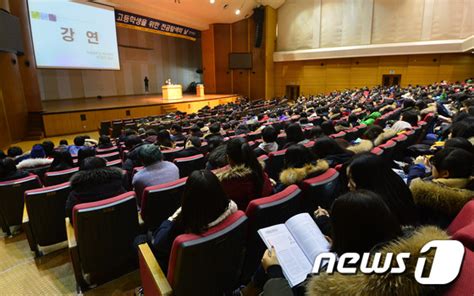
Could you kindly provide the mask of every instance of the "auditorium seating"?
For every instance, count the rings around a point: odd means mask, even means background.
[[[465,246],[465,253],[463,262],[459,276],[455,280],[448,288],[445,294],[447,296],[463,295],[467,292],[474,291],[474,280],[473,282],[474,274],[474,199],[466,204],[449,226],[447,230],[453,239],[460,241]]]
[[[50,169],[50,165],[46,165],[44,166],[37,167],[31,168],[27,168],[24,170],[31,174],[37,175],[43,183],[44,179],[44,176],[46,172]]]
[[[308,213],[312,214],[319,206],[325,209],[330,209],[333,201],[339,194],[341,189],[340,187],[341,185],[339,181],[339,174],[336,170],[331,168],[321,175],[305,180],[299,185],[303,192],[303,196],[301,206],[301,210]]]
[[[175,157],[174,162],[179,169],[179,173],[181,178],[188,177],[193,171],[197,170],[204,169],[206,164],[206,160],[203,154],[199,154],[197,155],[180,158],[176,158]]]
[[[181,205],[181,196],[182,196],[187,178],[183,178],[178,180],[160,185],[152,186],[145,188],[140,204],[141,208],[140,215],[148,229],[154,229],[160,226],[160,224],[174,213]]]
[[[121,159],[120,154],[117,150],[116,152],[114,152],[98,155],[96,156],[99,157],[103,158],[107,161],[111,161]]]
[[[184,149],[182,148],[184,147],[180,147],[176,148],[167,150],[163,150],[161,151],[163,156],[163,160],[164,160],[168,161],[173,162],[173,161],[176,157],[176,153]]]
[[[301,189],[295,185],[290,185],[282,191],[270,196],[252,200],[247,207],[246,212],[249,228],[247,242],[247,248],[241,280],[243,282],[248,282],[253,274],[257,269],[265,249],[265,245],[257,232],[259,229],[286,222],[290,218],[299,212],[302,194]]]
[[[35,175],[30,175],[26,177],[16,180],[0,182],[0,221],[2,229],[8,236],[12,235],[11,226],[21,225],[24,208],[24,192],[28,190],[42,187],[39,177]]]
[[[101,148],[96,149],[96,152],[98,156],[101,156],[103,154],[107,154],[115,152],[118,152],[119,150],[120,149],[116,146],[114,146],[110,148],[99,149]]]
[[[65,221],[66,225],[69,251],[74,271],[76,282],[80,291],[85,291],[93,285],[98,284],[117,277],[133,269],[136,265],[136,252],[133,246],[133,242],[138,233],[139,226],[134,192],[129,192],[119,196],[95,202],[78,204],[73,209],[73,227],[67,217]]]
[[[153,255],[148,244],[140,244],[139,251],[140,274],[145,295],[222,295],[231,291],[238,286],[245,248],[245,241],[247,234],[247,218],[242,211],[238,211],[216,226],[211,228],[201,235],[189,234],[180,235],[174,240],[169,261],[168,272],[166,278]]]
[[[73,175],[80,170],[77,167],[65,170],[51,172],[47,172],[45,175],[44,180],[45,186],[50,186],[60,184],[66,182],[68,182],[72,176]]]
[[[286,149],[277,151],[268,154],[269,158],[266,166],[265,169],[270,178],[274,179],[275,180],[279,180],[279,175],[282,170],[284,166],[284,159],[286,151]]]
[[[70,183],[64,183],[58,185],[25,191],[25,208],[23,216],[23,224],[31,250],[35,252],[36,256],[40,256],[41,252],[39,247],[47,246],[66,241],[67,237],[64,225],[65,213],[65,207],[66,201],[71,190]]]

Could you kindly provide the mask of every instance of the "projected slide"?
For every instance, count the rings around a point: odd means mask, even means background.
[[[116,31],[114,9],[110,7],[79,1],[51,0],[28,0],[30,21],[37,68],[97,69],[120,70]]]

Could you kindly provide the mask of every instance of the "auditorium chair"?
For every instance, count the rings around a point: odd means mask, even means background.
[[[180,147],[176,148],[167,150],[163,150],[161,151],[163,156],[163,160],[172,162],[176,157],[177,152],[183,150],[183,147]]]
[[[120,154],[118,151],[114,152],[105,154],[97,155],[97,157],[100,157],[106,160],[107,161],[111,161],[121,159]]]
[[[197,155],[180,158],[176,158],[175,157],[174,162],[179,169],[179,172],[180,178],[188,177],[193,171],[197,170],[204,169],[206,165],[206,160],[203,154],[199,154]]]
[[[270,178],[274,179],[276,181],[280,180],[279,179],[279,175],[282,170],[284,166],[284,159],[286,151],[286,149],[277,151],[268,154],[269,158],[266,166],[265,169]]]
[[[101,156],[102,154],[106,154],[114,152],[118,152],[119,150],[120,149],[116,146],[113,146],[113,147],[101,149],[96,149],[96,152],[97,156]]]
[[[43,183],[44,179],[44,176],[46,172],[50,169],[50,164],[48,164],[48,165],[24,169],[24,171],[29,172],[27,173],[33,174],[38,176]]]
[[[106,166],[109,167],[113,167],[122,168],[123,163],[121,159],[116,159],[118,160],[107,161]]]
[[[183,178],[178,180],[159,185],[152,186],[145,188],[140,203],[141,208],[140,215],[147,228],[152,230],[160,226],[160,224],[174,213],[181,205],[181,197],[184,191],[187,178]]]
[[[391,139],[392,141],[396,142],[396,146],[394,150],[393,159],[398,160],[403,160],[405,154],[405,150],[409,147],[408,138],[405,134],[401,134]]]
[[[165,276],[147,243],[139,245],[139,255],[140,273],[144,295],[173,295],[177,296],[188,295],[221,295],[228,294],[238,286],[244,255],[247,232],[247,218],[241,210],[230,216],[218,225],[211,228],[201,235],[189,234],[180,235],[174,240],[169,261],[167,276]]]
[[[284,133],[280,133],[278,136],[276,141],[278,145],[278,147],[284,147],[286,143],[286,134]]]
[[[333,202],[336,197],[339,196],[340,190],[339,173],[334,169],[330,168],[330,169],[318,176],[305,180],[299,185],[303,192],[301,207],[301,211],[310,213],[312,215],[313,213],[319,206],[325,209],[330,209]]]
[[[119,137],[122,131],[123,127],[123,121],[121,120],[115,120],[117,121],[112,121],[112,125],[111,136],[112,138],[116,138]]]
[[[344,138],[346,134],[344,131],[340,131],[342,132],[339,132],[335,134],[330,135],[329,137],[335,139],[344,139]]]
[[[121,195],[100,201],[79,204],[73,207],[72,225],[68,218],[65,219],[69,251],[74,271],[77,287],[79,293],[88,289],[92,286],[120,276],[136,268],[136,251],[133,245],[134,239],[138,235],[139,225],[136,207],[135,196],[134,192],[128,192]]]
[[[389,162],[390,162],[393,160],[393,156],[396,148],[397,147],[397,143],[394,141],[390,140],[385,143],[378,146],[377,147],[382,149],[383,150],[382,157],[385,160]]]
[[[100,135],[105,135],[110,136],[112,128],[112,125],[110,121],[101,121],[100,127],[99,131]]]
[[[261,131],[254,131],[256,132],[251,132],[247,134],[247,141],[253,141],[261,138]]]
[[[345,131],[345,134],[344,139],[349,142],[351,142],[357,139],[358,137],[358,129],[355,127]]]
[[[379,147],[375,147],[369,152],[378,156],[382,156],[384,152],[385,151],[381,148]]]
[[[42,187],[39,177],[35,175],[30,175],[20,179],[0,182],[0,221],[3,231],[10,237],[12,234],[10,227],[22,224],[22,219],[24,207],[24,193],[25,191]]]
[[[464,245],[465,253],[462,266],[461,267],[460,273],[453,283],[451,283],[446,291],[445,296],[466,295],[474,294],[474,280],[473,282],[474,274],[474,200],[469,201],[450,224],[447,229],[447,231],[450,235],[452,239],[460,241]]]
[[[246,283],[257,269],[265,249],[265,245],[257,232],[259,229],[286,222],[288,219],[297,214],[300,208],[302,193],[301,189],[295,185],[290,185],[282,191],[273,195],[266,197],[252,200],[248,205],[246,211],[246,215],[248,218],[248,229],[247,248],[241,280],[242,283]]]
[[[28,242],[31,250],[38,256],[42,255],[40,247],[56,244],[67,240],[66,230],[64,226],[65,212],[65,204],[71,189],[69,182],[58,185],[36,189],[26,191],[24,195],[25,205],[23,216],[23,227],[27,236]]]
[[[50,186],[60,184],[66,182],[68,182],[70,179],[75,173],[79,171],[78,167],[74,168],[59,171],[49,172],[46,173],[44,179],[45,186]]]

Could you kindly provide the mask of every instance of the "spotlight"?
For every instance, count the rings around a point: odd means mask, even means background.
[[[241,12],[240,9],[236,9],[235,13],[236,15],[240,15]]]

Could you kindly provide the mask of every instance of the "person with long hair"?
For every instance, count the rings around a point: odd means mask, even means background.
[[[229,199],[216,176],[211,171],[205,170],[199,170],[191,173],[186,182],[185,189],[181,198],[181,207],[170,217],[162,223],[158,229],[153,232],[150,242],[154,253],[162,269],[166,274],[170,255],[173,242],[177,236],[187,233],[198,234],[202,234],[210,228],[216,226],[237,211],[237,206],[233,201]],[[145,236],[139,236],[135,241],[136,244],[150,240]]]
[[[324,159],[328,162],[331,167],[334,167],[339,164],[345,164],[353,157],[354,153],[341,147],[336,140],[328,137],[322,137],[324,138],[317,139],[312,147],[312,151],[315,156],[319,159]]]
[[[69,151],[65,150],[59,150],[53,152],[53,157],[54,157],[53,161],[50,166],[49,171],[59,171],[74,168],[74,163],[71,155]]]
[[[285,153],[284,163],[284,167],[278,178],[283,186],[278,187],[284,187],[301,182],[306,179],[315,177],[325,172],[329,169],[329,164],[324,160],[319,160],[314,157],[309,148],[307,148],[303,145],[298,144],[290,147]]]
[[[217,174],[228,197],[236,202],[240,210],[245,210],[250,200],[261,197],[267,196],[271,194],[273,189],[269,177],[264,171],[254,152],[245,140],[241,138],[235,138],[228,141],[226,147],[226,154],[230,167],[226,170]]]
[[[400,176],[394,172],[384,160],[378,156],[370,153],[364,153],[356,156],[347,167],[348,186],[351,191],[361,189],[370,190],[382,196],[392,212],[396,215],[402,225],[418,225],[418,216],[412,194],[408,187]]]
[[[285,129],[286,137],[286,143],[282,149],[286,149],[293,145],[300,144],[305,144],[310,141],[306,139],[305,138],[303,131],[301,127],[298,123],[293,123],[288,125]]]

